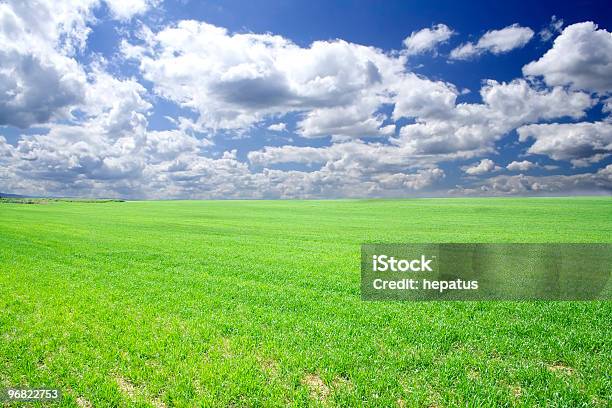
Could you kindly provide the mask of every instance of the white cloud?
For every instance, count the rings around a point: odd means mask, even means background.
[[[411,190],[420,190],[433,184],[439,180],[445,177],[444,171],[438,168],[422,170],[416,173],[409,174],[401,173],[387,173],[376,177],[377,180],[381,188],[402,191],[406,189]]]
[[[522,160],[524,161],[513,161],[506,166],[508,170],[517,172],[520,171],[522,172],[531,170],[532,169],[538,167],[537,163],[534,163],[527,160]]]
[[[305,198],[383,196],[400,196],[430,187],[445,176],[443,171],[423,161],[404,155],[396,147],[353,141],[319,149],[291,146],[249,153],[252,164],[267,164],[291,160],[291,153],[296,162],[321,164],[315,171],[285,171],[266,169],[260,172],[252,172],[247,164],[238,160],[234,150],[216,159],[204,156],[209,143],[179,129],[163,131],[146,130],[146,114],[151,107],[142,97],[142,88],[130,80],[120,81],[99,72],[94,81],[90,98],[100,104],[97,109],[89,111],[87,121],[77,125],[49,125],[49,132],[22,137],[15,148],[0,139],[0,182],[4,189],[27,194],[97,196],[147,198]],[[116,104],[116,98],[129,102]]]
[[[541,40],[545,42],[550,40],[555,35],[562,32],[562,28],[564,23],[563,19],[559,19],[554,15],[553,15],[549,24],[541,30],[538,34]]]
[[[586,173],[571,175],[536,176],[516,175],[502,175],[483,180],[472,188],[458,187],[450,192],[451,194],[468,195],[547,195],[570,194],[604,194],[609,195],[612,191],[612,164],[593,173]]]
[[[22,135],[15,147],[8,145],[10,159],[6,163],[2,184],[14,190],[30,194],[86,195],[135,196],[142,195],[147,182],[143,177],[144,172],[149,166],[164,160],[170,160],[203,143],[188,135],[178,135],[174,132],[147,132],[147,114],[152,107],[144,98],[147,90],[133,79],[119,80],[98,68],[91,73],[82,109],[83,120],[75,124],[47,124],[36,133],[29,135]],[[183,142],[175,141],[182,136]]]
[[[146,99],[146,89],[134,79],[120,80],[103,71],[100,67],[95,67],[90,75],[90,81],[88,85],[84,104],[80,108],[94,121],[105,129],[110,138],[114,138],[126,131],[134,131],[139,128],[145,130],[147,123],[145,113],[153,107]]]
[[[297,123],[296,130],[302,137],[315,138],[331,135],[342,137],[393,136],[396,130],[393,122],[404,117],[416,119],[417,123],[403,127],[399,135],[413,136],[414,151],[419,151],[419,145],[432,145],[432,152],[438,151],[437,144],[451,150],[459,144],[470,150],[483,141],[489,142],[516,126],[540,119],[564,116],[580,117],[591,102],[589,95],[567,92],[562,89],[536,90],[520,79],[509,84],[485,85],[482,92],[485,104],[456,104],[457,90],[452,84],[427,79],[406,71],[404,58],[391,56],[377,49],[340,41],[319,41],[304,49],[281,37],[268,34],[231,34],[219,27],[193,21],[181,21],[177,25],[145,36],[146,42],[136,50],[124,43],[125,52],[140,61],[140,67],[145,78],[152,81],[158,94],[198,113],[197,125],[203,130],[228,130],[244,132],[268,118],[293,112],[301,113],[302,119]],[[528,29],[516,25],[483,36],[481,44],[494,52],[502,52]],[[392,117],[380,112],[384,105],[393,105]]]
[[[499,54],[508,52],[514,49],[522,47],[528,43],[534,35],[533,30],[527,27],[521,27],[517,23],[499,30],[490,31],[484,34],[477,43],[477,47],[495,54]]]
[[[397,120],[403,117],[412,118],[446,118],[450,112],[454,109],[458,92],[456,88],[451,84],[440,81],[432,81],[413,74],[407,74],[399,78],[392,88],[395,94],[395,104],[392,115],[393,119]]]
[[[413,32],[403,41],[406,51],[410,55],[419,54],[430,51],[434,51],[439,44],[447,42],[450,37],[454,34],[454,31],[444,24],[438,24],[429,28],[425,28],[421,30]]]
[[[342,191],[351,196],[402,196],[408,193],[435,186],[437,182],[445,177],[444,172],[435,165],[435,161],[428,157],[417,157],[404,149],[378,143],[367,143],[356,140],[333,144],[329,146],[316,148],[295,146],[267,147],[259,151],[250,152],[247,157],[253,165],[265,167],[280,163],[298,163],[316,166],[309,177],[310,182],[316,180],[324,184],[316,187],[328,189],[332,196],[338,196],[338,192]],[[315,189],[313,184],[310,188]]]
[[[416,168],[427,168],[434,167],[435,159],[428,157],[418,157],[408,150],[400,147],[387,145],[379,143],[367,143],[357,140],[335,143],[322,147],[294,146],[289,145],[278,147],[266,147],[262,150],[249,152],[248,157],[250,162],[256,165],[266,166],[272,164],[285,163],[323,164],[336,168],[339,166],[355,168],[364,173],[375,173],[412,170]]]
[[[130,20],[133,16],[146,13],[149,9],[158,5],[161,0],[105,0],[113,16],[120,20]]]
[[[12,156],[12,146],[7,143],[6,138],[0,135],[0,160],[5,159],[6,159]]]
[[[518,24],[514,24],[499,30],[492,30],[487,32],[480,38],[476,44],[469,42],[461,45],[451,51],[450,59],[462,60],[469,59],[487,52],[498,54],[506,53],[514,49],[523,47],[530,41],[534,34],[533,30],[527,27],[522,27]]]
[[[135,78],[117,78],[110,73],[117,61],[108,62],[83,47],[96,20],[93,12],[103,1],[53,1],[0,3],[0,125],[37,126],[19,137],[14,146],[0,135],[0,190],[26,194],[116,196],[140,198],[289,198],[399,196],[436,191],[446,178],[440,164],[458,159],[474,161],[496,151],[495,141],[522,125],[521,141],[535,140],[529,151],[580,164],[597,162],[609,154],[609,122],[579,123],[571,131],[564,128],[536,128],[525,125],[562,118],[580,119],[595,102],[590,93],[568,90],[565,83],[552,87],[522,79],[507,82],[485,81],[480,91],[481,103],[456,103],[460,93],[454,85],[440,80],[434,81],[406,70],[408,54],[432,51],[452,33],[442,24],[413,34],[406,41],[406,50],[385,51],[340,40],[315,42],[305,48],[273,34],[232,34],[222,28],[194,21],[183,21],[155,32],[144,26],[126,41],[127,26],[119,26],[123,55],[136,60],[144,78],[152,81],[153,95]],[[256,126],[283,133],[289,127],[305,139],[333,136],[329,145],[264,147],[248,152],[232,150],[212,155],[216,135],[245,136]],[[192,111],[169,119],[170,130],[151,130],[150,116],[169,112],[154,110],[158,95]],[[127,20],[152,8],[156,1],[106,1],[111,18]],[[528,182],[532,192],[544,185],[542,180],[498,178],[494,187],[470,176],[469,183],[480,183],[482,188],[512,191],[512,185]],[[514,40],[489,32],[474,47],[496,53],[505,52]],[[548,186],[569,186],[570,179],[596,189],[603,185],[607,172],[601,172],[591,178],[547,179]],[[465,171],[471,175],[483,175],[500,169],[491,159],[483,159]],[[527,160],[509,164],[507,169],[530,167]],[[309,170],[287,170],[283,163],[296,163]],[[376,142],[364,142],[366,136],[377,136]],[[246,152],[248,161],[239,160]]]
[[[73,43],[80,43],[87,32],[83,27],[85,17],[78,13],[65,10],[62,3],[57,3],[57,9],[52,11],[46,3],[35,5],[27,3],[0,3],[0,125],[11,125],[24,128],[37,123],[44,123],[54,118],[65,118],[69,116],[70,108],[84,99],[86,77],[82,69],[74,59],[61,53],[60,48],[71,48]],[[62,16],[64,20],[59,20],[56,13]],[[76,4],[75,9],[80,10]]]
[[[459,60],[466,60],[481,54],[485,51],[477,48],[475,44],[471,42],[467,42],[453,49],[450,54],[450,59]]]
[[[428,80],[406,71],[405,56],[392,56],[377,49],[340,41],[317,41],[307,48],[300,47],[285,38],[268,34],[231,34],[219,27],[193,21],[183,21],[147,37],[147,44],[136,46],[125,43],[123,47],[124,53],[139,60],[141,70],[145,78],[152,81],[158,94],[198,113],[198,123],[205,129],[243,132],[269,117],[295,112],[303,114],[295,129],[302,137],[346,136],[353,137],[394,135],[395,127],[380,110],[385,104],[394,104],[393,120],[403,115],[416,116],[452,108],[457,92],[452,85]]]
[[[267,129],[273,131],[279,132],[283,132],[287,130],[287,126],[286,123],[281,122],[279,123],[275,123],[270,125]]]
[[[512,123],[511,127],[516,127],[517,123],[564,117],[579,119],[585,115],[585,111],[594,105],[595,101],[587,94],[583,92],[571,92],[559,87],[548,89],[538,89],[531,86],[526,80],[519,79],[506,83],[490,80],[486,81],[480,92],[483,100],[489,109],[489,113],[494,115],[499,122],[507,121]]]
[[[594,22],[584,22],[567,26],[555,40],[552,48],[545,53],[539,60],[529,63],[523,67],[523,74],[527,76],[542,76],[549,86],[569,86],[574,89],[580,89],[604,94],[612,91],[612,34],[604,29],[599,29]]]
[[[81,77],[81,96],[66,107],[66,114],[77,108],[80,116],[70,124],[55,124],[51,118],[41,118],[46,127],[34,134],[22,136],[14,148],[4,140],[0,143],[3,167],[0,177],[3,189],[30,194],[95,195],[154,198],[169,197],[217,198],[226,197],[314,197],[404,194],[406,190],[420,190],[444,176],[443,172],[435,167],[413,167],[405,165],[406,156],[397,154],[395,159],[383,163],[371,152],[379,149],[398,150],[394,147],[366,147],[364,143],[347,144],[333,150],[318,170],[310,172],[269,170],[252,174],[247,164],[237,160],[235,150],[216,159],[205,157],[204,152],[211,142],[189,133],[193,130],[201,131],[204,127],[185,118],[172,120],[178,129],[163,131],[148,130],[148,115],[152,109],[144,87],[134,79],[119,80],[106,72],[103,61],[90,65],[87,73],[77,64]],[[402,58],[390,57],[378,50],[339,41],[316,43],[306,50],[277,37],[243,35],[238,45],[247,54],[254,50],[256,54],[237,64],[230,63],[219,72],[219,80],[247,86],[247,90],[210,84],[213,93],[226,96],[222,106],[210,114],[232,117],[233,113],[222,112],[224,106],[236,110],[238,122],[249,115],[258,118],[287,111],[306,111],[298,125],[298,132],[309,137],[319,134],[361,135],[365,132],[391,134],[396,126],[382,123],[386,117],[375,113],[383,102],[392,101],[391,88],[404,73]],[[288,99],[277,99],[273,82],[257,82],[260,68],[276,70],[273,80],[284,76]],[[278,61],[266,67],[261,64],[274,46],[280,47],[271,54]],[[185,92],[178,83],[175,90],[169,85],[168,92]],[[222,52],[226,44],[216,44],[215,52]],[[286,125],[276,123],[271,129],[283,130]],[[295,57],[301,58],[297,67],[292,64]],[[228,35],[220,40],[234,41]],[[226,56],[231,60],[237,56],[230,53]],[[345,146],[350,152],[340,152]],[[135,56],[145,56],[136,51]]]
[[[298,128],[308,138],[345,131],[348,136],[363,129],[376,132],[381,122],[376,113],[377,108],[390,97],[388,87],[404,70],[405,57],[390,56],[377,49],[340,41],[316,41],[309,48],[303,48],[282,37],[269,34],[230,34],[225,29],[197,21],[181,21],[175,26],[166,28],[148,38],[148,44],[136,47],[124,44],[123,49],[127,55],[138,58],[143,76],[154,83],[156,93],[198,113],[200,126],[213,131],[222,129],[244,131],[273,115],[281,115],[291,112],[306,112],[306,118]],[[357,126],[331,123],[328,116],[338,110],[355,118]]]
[[[612,97],[610,97],[603,100],[602,101],[603,105],[602,108],[602,112],[610,114],[611,112],[612,114]],[[612,118],[612,116],[608,116],[605,120],[610,121]]]
[[[461,152],[468,153],[473,156],[490,152],[495,141],[513,129],[524,124],[536,122],[543,119],[550,119],[562,117],[580,118],[585,115],[585,110],[591,107],[594,102],[587,94],[580,92],[572,92],[559,88],[538,90],[533,88],[524,80],[515,80],[509,83],[500,83],[490,80],[485,83],[480,92],[483,100],[483,104],[471,104],[463,103],[449,106],[431,116],[422,111],[417,123],[403,126],[397,139],[393,139],[393,143],[408,147],[416,154],[433,154],[437,155],[452,154],[464,157]]]
[[[150,198],[194,196],[199,193],[203,196],[213,183],[219,186],[231,179],[225,170],[228,166],[240,169],[241,176],[249,170],[234,158],[223,157],[217,160],[205,158],[201,154],[208,144],[207,140],[200,140],[179,130],[159,131],[145,131],[141,126],[134,128],[128,126],[123,131],[110,133],[107,122],[96,118],[79,125],[51,125],[48,133],[23,136],[15,147],[8,145],[10,156],[6,162],[6,172],[1,183],[12,190],[29,194],[95,196]]]
[[[82,50],[91,31],[90,25],[95,23],[94,10],[102,4],[99,0],[75,0],[39,1],[35,2],[11,0],[0,4],[0,125],[10,125],[23,128],[59,119],[70,119],[72,110],[84,101],[87,85],[85,69],[74,57],[75,53]],[[130,0],[112,1],[108,0],[108,5],[118,17],[126,18],[137,12],[143,12],[150,3],[143,0]]]
[[[489,159],[482,159],[479,163],[475,164],[464,169],[465,173],[473,176],[477,175],[481,175],[502,169],[491,160]]]
[[[455,104],[456,89],[446,84],[428,81],[425,85],[425,97],[417,93],[412,99],[409,92],[398,98],[404,101],[400,106],[402,110],[397,116],[414,116],[419,118],[419,123],[407,125],[401,129],[399,138],[391,138],[392,145],[385,145],[355,141],[350,143],[337,143],[322,148],[293,146],[271,147],[249,153],[248,158],[253,165],[264,166],[285,163],[317,164],[330,169],[351,168],[363,175],[369,174],[405,172],[409,168],[413,169],[434,167],[439,162],[462,158],[469,158],[492,151],[493,142],[517,126],[539,120],[566,116],[580,118],[593,102],[587,94],[576,92],[569,92],[559,88],[548,90],[533,89],[524,80],[517,80],[510,83],[498,83],[490,80],[481,91],[483,104]],[[430,108],[434,100],[440,101],[435,109]],[[483,167],[489,164],[486,160]],[[416,84],[421,85],[417,78]]]
[[[612,153],[612,124],[607,122],[582,122],[569,124],[534,124],[521,127],[517,129],[520,141],[535,140],[532,146],[528,149],[528,153],[546,155],[556,160],[570,160],[574,165],[579,167],[600,161]]]
[[[16,0],[9,0],[0,4],[3,11],[3,22],[0,26],[4,33],[10,33],[8,38],[17,44],[6,43],[2,45],[24,46],[20,52],[25,53],[32,48],[34,52],[43,49],[49,53],[52,49],[62,54],[71,55],[77,50],[82,49],[91,30],[89,24],[94,20],[93,11],[100,4],[99,0],[40,0],[35,2]],[[11,13],[14,18],[7,18]]]
[[[321,148],[302,146],[285,145],[280,147],[266,147],[262,150],[248,152],[248,160],[255,165],[263,166],[267,166],[280,163],[297,163],[310,164],[317,163],[321,164],[333,157],[333,153],[330,148]]]
[[[375,113],[380,103],[380,99],[376,96],[372,97],[364,96],[358,103],[347,106],[314,109],[308,112],[302,120],[298,122],[298,132],[302,137],[312,138],[323,137],[328,135],[337,136],[349,136],[356,137],[393,135],[396,126],[392,124],[384,126],[383,122],[387,119],[385,115]]]

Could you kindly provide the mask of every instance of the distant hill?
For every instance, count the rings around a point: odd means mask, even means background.
[[[0,198],[26,198],[29,196],[26,196],[15,194],[4,193],[0,192]]]

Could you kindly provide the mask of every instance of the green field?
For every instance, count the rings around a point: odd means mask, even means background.
[[[277,201],[51,202],[44,204],[0,203],[0,386],[56,387],[64,391],[63,406],[384,406],[610,406],[612,399],[612,302],[362,302],[359,291],[360,243],[370,242],[612,242],[612,198],[593,198]]]

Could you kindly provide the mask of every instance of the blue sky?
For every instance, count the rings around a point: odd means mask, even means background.
[[[606,194],[612,192],[612,22],[608,4],[602,1],[568,2],[387,2],[261,1],[63,0],[55,2],[7,2],[0,5],[0,188],[0,192],[34,195],[141,198],[296,198]]]

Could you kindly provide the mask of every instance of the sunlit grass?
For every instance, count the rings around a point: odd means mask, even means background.
[[[608,302],[361,302],[359,294],[360,242],[612,242],[612,200],[608,198],[550,198],[546,199],[471,199],[292,201],[208,201],[15,204],[0,203],[0,386],[54,386],[64,391],[63,405],[124,406],[276,406],[281,405],[458,406],[507,405],[605,406],[610,403],[612,384],[612,305]]]

